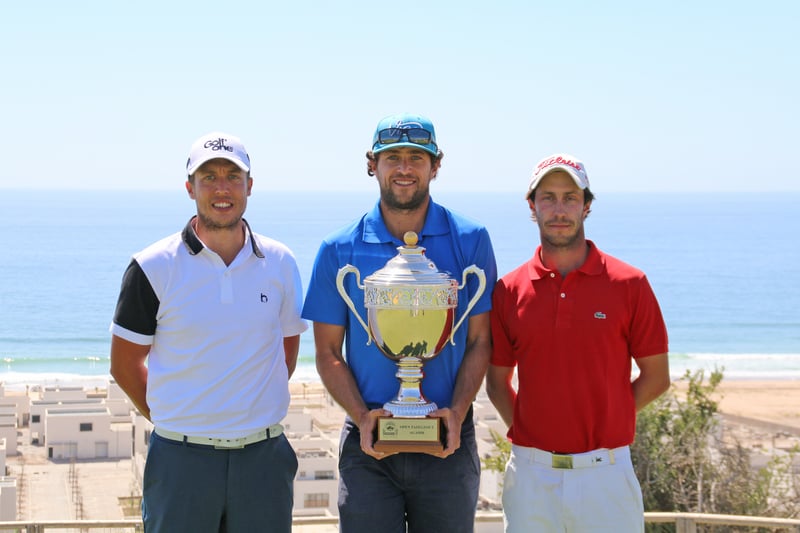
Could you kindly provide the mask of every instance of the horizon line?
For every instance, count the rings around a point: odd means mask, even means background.
[[[800,193],[800,186],[796,189],[637,189],[597,189],[592,192],[601,193],[644,194],[793,194]],[[7,187],[0,184],[0,191],[35,192],[174,192],[182,193],[186,191],[179,187],[173,188],[150,187],[140,188],[114,187],[100,187],[96,188],[84,187]],[[374,191],[361,188],[299,188],[295,189],[287,188],[267,188],[256,191],[302,193],[374,193]],[[436,192],[447,193],[502,193],[525,194],[518,189],[476,188],[461,188],[444,187],[437,190],[430,190],[433,196]]]

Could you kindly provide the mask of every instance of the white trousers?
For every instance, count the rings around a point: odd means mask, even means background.
[[[601,450],[568,456],[555,455],[537,449],[513,445],[511,456],[505,471],[503,501],[506,533],[559,532],[589,532],[640,533],[644,531],[644,511],[640,486],[633,469],[628,446],[611,450]]]

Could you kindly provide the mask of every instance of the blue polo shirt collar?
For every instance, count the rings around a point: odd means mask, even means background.
[[[192,255],[196,255],[201,252],[204,247],[203,243],[199,239],[193,229],[192,223],[197,218],[195,214],[187,223],[182,232],[182,239],[190,254]],[[258,245],[254,237],[248,222],[244,219],[242,219],[245,225],[246,236],[249,240],[252,248],[253,254],[262,259],[265,257],[262,251]]]
[[[374,206],[365,216],[364,221],[362,238],[365,243],[390,243],[399,241],[391,235],[382,217],[380,207],[380,200],[378,200]],[[443,235],[449,233],[449,226],[446,214],[443,208],[434,202],[431,197],[428,207],[424,224],[420,235],[419,236],[420,242],[426,236]]]

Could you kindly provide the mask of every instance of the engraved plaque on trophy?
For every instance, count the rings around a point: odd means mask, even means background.
[[[368,344],[373,341],[381,352],[396,363],[400,386],[396,397],[383,406],[393,416],[379,418],[374,449],[385,452],[438,452],[443,450],[444,430],[441,419],[427,415],[439,408],[423,396],[422,387],[424,363],[437,356],[448,341],[455,345],[454,335],[485,290],[486,281],[484,271],[473,264],[463,271],[461,285],[445,273],[439,272],[433,262],[424,256],[425,248],[417,246],[418,238],[414,232],[407,232],[404,237],[405,246],[398,247],[398,255],[387,262],[384,268],[366,277],[361,285],[359,269],[351,265],[344,266],[338,272],[336,282],[339,293],[368,335]],[[465,288],[467,274],[475,274],[479,280],[478,290],[471,299],[463,315],[453,327],[459,289]],[[357,286],[364,291],[364,304],[367,311],[367,324],[361,317],[344,287],[344,277],[350,273],[355,274]]]

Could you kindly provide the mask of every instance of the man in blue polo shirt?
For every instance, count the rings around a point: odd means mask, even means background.
[[[249,533],[255,531],[291,531],[294,478],[298,462],[279,422],[285,417],[290,399],[288,381],[297,361],[300,335],[308,326],[300,317],[302,286],[294,256],[284,244],[252,232],[243,216],[252,187],[249,157],[239,138],[214,131],[193,143],[187,165],[186,190],[198,209],[184,229],[135,254],[125,274],[111,328],[111,373],[142,414],[154,423],[144,474],[142,512],[147,533]]]
[[[324,239],[316,258],[303,310],[303,318],[314,321],[317,367],[324,385],[347,412],[341,440],[339,506],[341,532],[390,533],[411,532],[452,533],[473,531],[480,476],[471,405],[486,372],[491,350],[489,315],[492,290],[487,289],[472,310],[465,326],[457,329],[454,346],[449,344],[434,358],[425,364],[422,388],[426,398],[440,407],[428,416],[441,417],[448,436],[444,450],[438,453],[392,453],[375,451],[373,437],[377,417],[391,415],[381,407],[395,396],[399,387],[396,364],[381,353],[349,311],[335,284],[339,268],[351,263],[365,276],[381,269],[403,243],[403,235],[410,230],[419,235],[419,245],[439,270],[458,276],[472,264],[484,270],[487,287],[493,287],[497,276],[495,260],[488,232],[484,227],[433,202],[428,187],[439,171],[443,154],[437,144],[433,124],[425,117],[405,113],[384,118],[378,124],[367,159],[367,173],[377,179],[381,197],[370,212]],[[459,295],[456,316],[462,316],[472,296],[477,292],[478,282],[473,275]],[[346,284],[352,302],[363,301],[363,294],[354,283]]]

